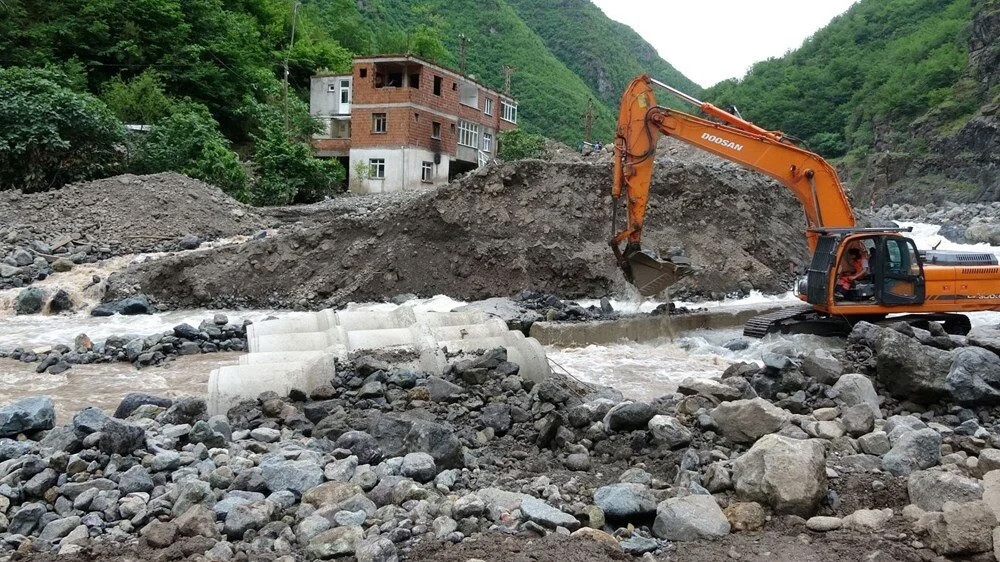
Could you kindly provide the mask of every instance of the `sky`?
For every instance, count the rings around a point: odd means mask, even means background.
[[[689,78],[705,88],[725,79],[742,77],[754,62],[781,55],[800,46],[805,39],[824,26],[835,16],[847,10],[856,0],[591,0],[611,18],[630,26],[657,50],[661,57]]]

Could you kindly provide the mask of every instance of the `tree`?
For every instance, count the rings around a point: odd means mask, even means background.
[[[57,187],[69,182],[110,175],[119,169],[124,156],[123,145],[126,134],[124,128],[104,103],[92,95],[73,91],[70,79],[64,74],[51,69],[13,67],[0,70],[0,189],[20,189],[31,192]]]
[[[147,70],[128,81],[124,81],[117,75],[104,85],[101,97],[113,112],[125,123],[138,124],[151,124],[168,115],[172,112],[173,100],[165,94],[162,79],[156,71]]]
[[[180,105],[176,111],[154,123],[152,129],[140,143],[131,168],[137,173],[155,173],[167,171],[179,172],[217,186],[236,198],[244,201],[248,199],[247,187],[249,178],[237,155],[229,147],[229,143],[219,131],[218,125],[205,106],[189,102]]]
[[[529,133],[519,128],[506,131],[499,134],[499,156],[504,160],[517,160],[529,158],[542,158],[545,154],[545,137],[537,134]]]

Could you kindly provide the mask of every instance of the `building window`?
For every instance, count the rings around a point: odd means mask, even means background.
[[[362,79],[363,78],[367,77],[367,70],[366,68],[363,68],[359,69],[359,75]]]
[[[479,126],[480,125],[463,120],[459,120],[458,125],[458,144],[476,149],[479,147]]]
[[[420,73],[410,74],[409,79],[409,87],[415,89],[419,89],[419,83]]]
[[[439,76],[434,76],[433,87],[433,94],[440,96],[441,94],[443,78]]]
[[[502,110],[502,117],[503,119],[512,123],[517,123],[517,107],[516,103],[505,100],[501,100]]]
[[[328,92],[331,93],[335,93],[336,91],[336,84],[332,83],[328,84]]]
[[[350,82],[346,80],[342,80],[340,83],[340,102],[343,104],[348,104],[350,97]]]
[[[487,115],[493,115],[494,107],[494,100],[491,98],[485,98],[485,102],[484,113]]]
[[[380,134],[382,133],[386,133],[387,129],[387,113],[372,113],[372,132]]]
[[[372,179],[385,179],[385,160],[382,158],[371,158],[369,161],[369,177]]]
[[[489,133],[484,133],[482,141],[482,150],[488,154],[492,152],[493,136]]]
[[[437,122],[432,122],[432,135],[431,135],[433,139],[441,139],[441,123]]]
[[[421,165],[421,181],[429,183],[432,182],[433,176],[433,163],[428,161],[423,161]]]

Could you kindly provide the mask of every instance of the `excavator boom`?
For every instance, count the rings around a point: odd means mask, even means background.
[[[641,247],[641,238],[648,200],[657,140],[661,134],[670,136],[770,176],[790,189],[804,207],[806,218],[806,236],[811,251],[815,250],[819,228],[850,228],[856,225],[852,210],[834,169],[818,155],[790,144],[781,132],[765,130],[709,103],[703,102],[643,75],[635,79],[623,95],[615,140],[613,199],[615,212],[620,206],[620,200],[624,196],[627,218],[624,230],[617,231],[617,224],[613,224],[612,246],[619,264],[630,282],[636,285],[642,295],[656,294],[688,272],[686,264],[661,259]],[[658,85],[683,100],[698,107],[701,112],[722,122],[713,121],[657,105],[652,85]]]

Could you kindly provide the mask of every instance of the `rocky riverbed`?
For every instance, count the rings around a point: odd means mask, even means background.
[[[1000,327],[978,326],[967,336],[948,336],[938,325],[879,327],[862,323],[835,353],[782,351],[765,355],[763,364],[736,363],[714,378],[687,378],[676,392],[647,401],[624,400],[619,392],[555,375],[536,385],[522,378],[501,350],[454,357],[444,373],[423,373],[397,369],[383,358],[355,355],[328,384],[309,394],[265,395],[210,418],[203,399],[128,395],[111,415],[91,407],[76,413],[69,424],[56,426],[53,402],[45,396],[23,399],[0,409],[0,546],[10,558],[108,559],[289,560],[353,557],[358,560],[510,560],[528,548],[537,559],[625,560],[637,556],[676,560],[771,559],[823,560],[866,557],[873,560],[931,560],[938,556],[992,557],[1000,503]]]

